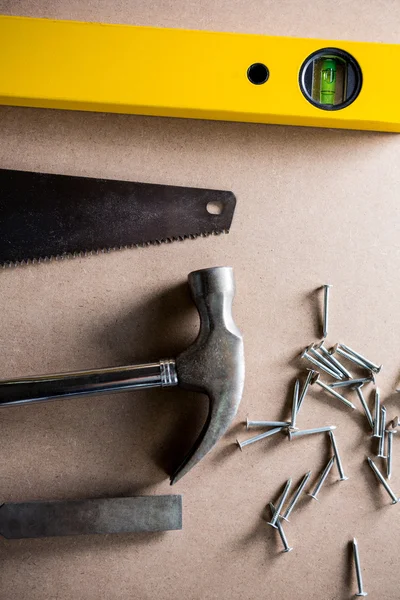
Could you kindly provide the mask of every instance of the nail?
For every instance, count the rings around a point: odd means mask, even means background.
[[[337,369],[340,372],[346,377],[352,380],[353,376],[340,362],[339,362],[323,344],[323,341],[316,345],[316,346],[329,360]]]
[[[317,484],[311,493],[307,494],[316,500],[318,500],[317,496],[325,481],[325,480],[328,476],[329,472],[332,468],[334,461],[335,463],[335,458],[333,455],[332,457],[322,472],[321,476],[317,482]]]
[[[284,548],[283,552],[289,552],[293,550],[293,547],[289,547],[286,536],[279,518],[277,521],[277,528],[283,544]],[[269,501],[269,506],[271,511],[271,515],[275,513],[275,509],[274,505],[270,502]]]
[[[316,500],[317,500],[317,496],[330,471],[334,463],[336,457],[332,457],[327,464],[322,473],[313,491],[309,495]]]
[[[375,397],[374,418],[374,424],[373,437],[380,437],[380,392],[378,388],[377,388],[375,392]]]
[[[305,351],[301,354],[300,358],[303,358],[307,360],[317,367],[318,369],[322,370],[331,376],[336,379],[341,379],[337,373],[319,361],[309,354],[308,350],[311,348],[309,347],[304,350]]]
[[[333,396],[338,399],[347,406],[353,409],[355,409],[355,405],[324,383],[324,382],[320,381],[320,375],[318,374],[313,377],[312,381],[312,385],[315,384],[319,385],[321,387],[327,391],[327,392]]]
[[[369,369],[365,364],[364,362],[363,362],[353,355],[348,353],[339,346],[339,344],[336,344],[331,350],[332,353],[337,353],[362,368],[365,369],[369,370]]]
[[[241,442],[239,440],[235,440],[241,451],[245,446],[246,446],[253,443],[271,436],[281,431],[282,431],[283,427],[278,427],[253,437]]]
[[[332,371],[336,373],[339,378],[343,378],[343,374],[332,362],[332,361],[323,356],[317,351],[317,347],[313,344],[312,345],[308,347],[308,352],[312,354],[317,360],[322,363]]]
[[[360,385],[355,388],[355,390],[359,398],[367,418],[370,426],[373,431],[374,428],[374,422],[370,411],[366,403],[366,401],[362,391],[362,386]]]
[[[299,397],[297,412],[298,413],[305,398],[312,379],[314,375],[316,372],[312,369],[308,369],[308,374],[305,382]]]
[[[392,498],[392,504],[396,504],[399,500],[394,493],[387,482],[385,480],[383,476],[380,472],[378,468],[375,464],[371,459],[372,458],[368,457],[368,462],[371,468],[374,472],[376,476],[382,484],[391,498]]]
[[[348,479],[348,477],[344,475],[343,467],[342,464],[338,450],[335,437],[333,431],[329,431],[329,434],[336,461],[336,463],[338,470],[340,478],[343,481]]]
[[[293,479],[289,478],[286,483],[282,494],[275,511],[270,522],[269,523],[271,526],[276,527],[276,523],[279,517],[279,513],[281,512],[283,505],[286,499],[289,492],[291,486],[292,480]]]
[[[388,429],[387,431],[386,429],[387,439],[387,477],[390,481],[391,478],[392,472],[392,456],[393,458],[392,449],[393,435],[397,433],[397,429]]]
[[[308,471],[304,476],[296,491],[285,512],[281,517],[283,520],[289,521],[288,517],[289,517],[294,508],[298,501],[311,475],[311,471]]]
[[[334,383],[329,384],[331,388],[344,387],[353,387],[367,383],[371,382],[373,380],[370,378],[359,378],[357,379],[351,379],[344,381],[332,382]]]
[[[246,427],[248,429],[254,428],[275,427],[286,427],[290,426],[291,423],[288,421],[252,421],[247,418]]]
[[[324,291],[324,300],[323,321],[323,336],[324,340],[326,338],[328,334],[329,312],[329,296],[330,288],[333,286],[329,284],[325,284],[323,287]]]
[[[303,430],[299,430],[294,432],[290,431],[289,432],[289,440],[291,441],[293,437],[300,437],[319,433],[328,432],[332,431],[332,430],[336,429],[336,426],[331,425],[333,426],[327,426],[318,428]]]
[[[368,596],[367,592],[364,591],[363,586],[362,576],[359,557],[358,544],[355,538],[353,538],[353,555],[356,573],[358,589],[358,593],[354,594],[357,596]]]
[[[379,445],[378,452],[377,456],[381,458],[387,458],[384,454],[385,437],[386,421],[386,408],[383,406],[381,406],[380,417],[380,432]]]
[[[397,416],[393,419],[392,423],[392,427],[394,428],[397,428],[399,425],[399,417]]]
[[[300,383],[299,379],[296,379],[294,387],[293,395],[292,408],[291,427],[295,429],[296,423],[296,419],[298,408],[299,391]]]
[[[375,372],[375,373],[379,373],[382,367],[382,365],[379,366],[365,358],[364,356],[344,344],[340,343],[340,347],[349,354],[352,355],[357,358],[362,362],[363,362],[366,367],[367,368]]]

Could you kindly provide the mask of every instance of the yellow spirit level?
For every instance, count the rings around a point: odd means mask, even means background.
[[[196,31],[0,16],[0,104],[8,105],[139,114],[337,128],[361,129],[400,132],[400,79],[396,76],[400,58],[400,45],[333,41]]]

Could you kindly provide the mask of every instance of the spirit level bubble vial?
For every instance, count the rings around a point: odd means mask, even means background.
[[[20,17],[0,16],[0,104],[6,105],[93,111],[278,124],[400,132],[400,111],[398,107],[400,92],[400,78],[395,77],[400,63],[400,45],[388,44],[292,38],[89,23]]]

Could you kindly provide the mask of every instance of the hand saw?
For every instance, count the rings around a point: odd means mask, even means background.
[[[142,246],[229,232],[237,199],[231,191],[224,191],[92,178],[37,173],[0,169],[0,262],[3,266],[97,253],[134,246]]]

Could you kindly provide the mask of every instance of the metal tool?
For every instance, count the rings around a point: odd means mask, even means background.
[[[352,355],[357,358],[362,362],[363,362],[366,368],[376,373],[380,372],[382,368],[382,365],[377,365],[364,357],[364,356],[350,348],[350,347],[342,343],[339,344],[339,345],[341,349],[342,349],[349,354]]]
[[[233,320],[231,309],[234,295],[234,277],[231,267],[216,267],[192,272],[188,277],[189,286],[200,316],[200,330],[196,341],[175,359],[169,359],[147,364],[26,378],[0,381],[0,406],[23,404],[51,399],[58,399],[91,394],[106,393],[139,388],[177,386],[206,394],[209,399],[209,413],[205,424],[196,442],[170,480],[175,483],[209,452],[226,431],[235,415],[241,399],[244,382],[244,358],[242,337]]]
[[[308,471],[304,476],[293,496],[289,504],[281,518],[289,522],[289,517],[297,503],[304,489],[308,482],[311,475],[311,471]]]
[[[393,449],[393,435],[397,433],[397,430],[393,428],[386,430],[387,438],[387,477],[390,481],[392,473]]]
[[[287,427],[291,425],[290,421],[254,421],[250,420],[247,418],[246,424],[246,428],[249,429],[255,428],[274,427]]]
[[[261,440],[272,436],[282,431],[283,427],[279,426],[268,431],[243,441],[235,440],[241,451],[245,446],[250,445],[256,442]]]
[[[279,516],[292,484],[292,478],[289,478],[286,483],[284,489],[276,507],[275,512],[272,516],[271,520],[269,524],[274,527],[278,526],[276,524],[279,518]]]
[[[340,480],[345,481],[343,480],[348,480],[348,477],[344,475],[344,472],[341,460],[337,446],[335,437],[333,432],[332,429],[329,433],[330,439],[334,453],[335,458],[340,478]]]
[[[331,371],[335,372],[338,378],[342,378],[343,377],[343,373],[335,366],[331,360],[318,352],[318,347],[313,344],[308,347],[308,352],[314,356],[317,360],[325,365]]]
[[[380,392],[378,388],[375,391],[375,395],[374,416],[374,422],[373,437],[378,437],[378,439],[381,435],[380,430]]]
[[[315,358],[309,352],[312,347],[313,346],[309,346],[301,353],[300,358],[305,359],[309,361],[319,369],[324,371],[332,377],[336,379],[342,379],[343,377],[339,375],[337,371],[332,369],[328,367],[323,363]]]
[[[359,555],[358,544],[355,538],[353,538],[353,555],[356,573],[358,588],[358,593],[356,593],[356,596],[368,596],[367,592],[364,591],[363,587],[363,583]]]
[[[324,340],[314,347],[320,351],[336,368],[340,372],[347,378],[352,379],[353,377],[349,370],[340,363],[324,345]]]
[[[289,546],[286,536],[281,523],[280,519],[278,517],[276,524],[284,549],[283,552],[289,552],[293,550],[293,548]],[[270,512],[271,510],[271,516],[276,513],[273,503],[269,502]]]
[[[355,409],[355,405],[344,397],[339,394],[334,390],[332,389],[326,384],[320,380],[320,375],[321,374],[317,373],[313,376],[311,383],[311,385],[315,385],[314,384],[318,385],[330,394],[339,400],[344,404],[349,407],[353,409]]]
[[[362,385],[358,385],[354,388],[359,398],[365,413],[370,426],[373,431],[374,428],[374,421],[371,414],[362,391]]]
[[[329,461],[323,471],[313,491],[309,494],[312,498],[316,500],[318,499],[317,497],[330,471],[335,461],[335,457],[333,456]]]
[[[383,476],[380,472],[378,468],[375,464],[370,457],[367,457],[368,462],[371,468],[375,474],[377,478],[381,483],[391,498],[392,500],[392,504],[396,504],[400,501],[399,500],[389,485],[385,480]]]
[[[289,431],[289,439],[290,441],[294,438],[316,434],[325,432],[329,432],[337,428],[336,427],[336,426],[331,425],[333,426],[329,426],[311,429],[294,431]]]
[[[326,338],[328,334],[329,312],[329,296],[330,288],[333,286],[329,284],[325,284],[323,287],[324,293],[324,299],[323,320],[323,336],[324,340]]]
[[[182,497],[178,495],[164,495],[121,498],[91,499],[68,501],[52,501],[3,504],[0,508],[0,534],[8,539],[14,539],[91,534],[106,534],[136,532],[150,532],[182,529]]]
[[[293,429],[297,428],[296,427],[296,419],[298,408],[299,396],[300,380],[296,379],[293,392],[292,411],[290,427]]]
[[[298,413],[306,396],[313,377],[315,375],[316,371],[312,369],[307,369],[308,372],[307,377],[302,389],[299,397],[298,404],[297,413]]]
[[[384,453],[385,441],[386,419],[386,408],[383,406],[381,406],[380,419],[380,430],[379,445],[378,452],[377,456],[381,458],[386,458],[385,454]]]
[[[26,172],[0,169],[0,264],[11,265],[33,261],[97,253],[134,246],[142,246],[230,231],[236,200],[232,192],[80,177]]]
[[[352,354],[349,353],[344,350],[343,349],[339,344],[337,344],[330,350],[332,354],[337,353],[351,362],[362,368],[367,370],[370,371],[370,370],[363,361],[362,361]]]
[[[370,382],[373,380],[370,378],[359,378],[357,379],[351,379],[344,381],[343,381],[334,382],[328,385],[332,388],[345,387],[353,387],[365,384]]]

